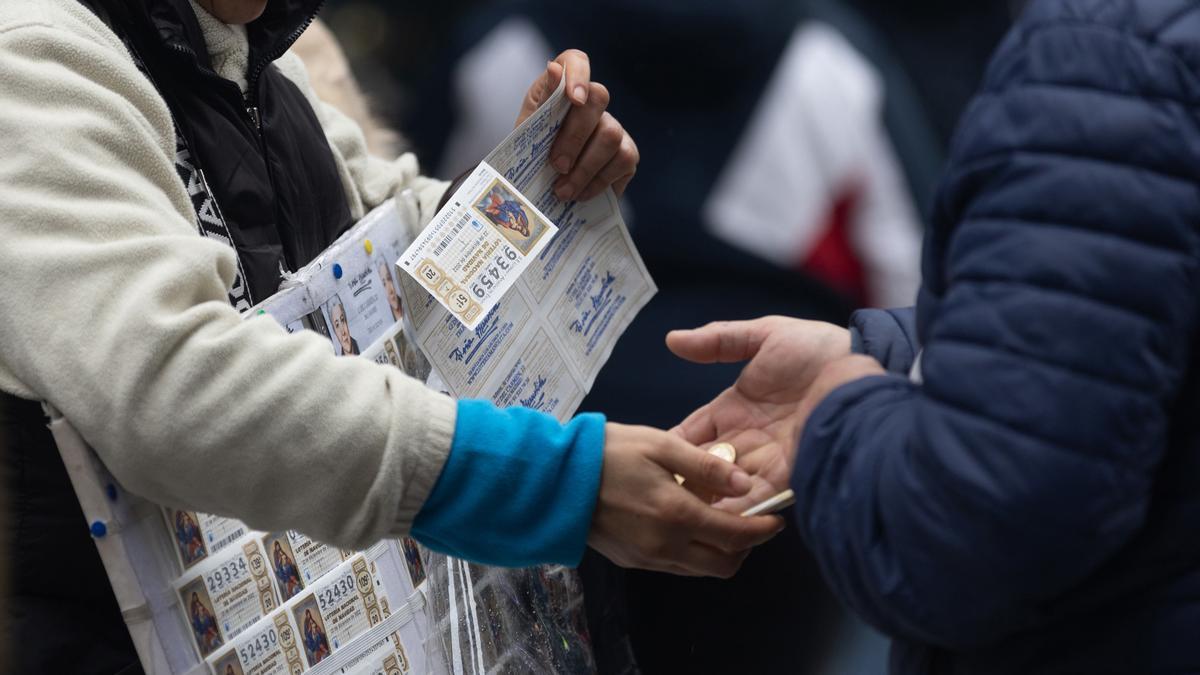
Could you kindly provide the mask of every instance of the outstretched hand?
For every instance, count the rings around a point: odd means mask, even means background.
[[[751,476],[753,486],[746,495],[721,499],[716,506],[737,513],[788,487],[795,452],[804,421],[816,403],[814,386],[820,380],[822,395],[832,388],[835,373],[828,378],[822,378],[823,369],[851,354],[849,331],[828,323],[773,316],[748,321],[716,322],[694,330],[675,330],[667,335],[667,347],[680,358],[699,363],[725,363],[749,361],[734,384],[671,430],[692,444],[705,445],[721,441],[732,443],[738,451],[737,463]]]

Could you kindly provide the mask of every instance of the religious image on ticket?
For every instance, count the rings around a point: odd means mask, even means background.
[[[300,630],[300,639],[303,646],[306,659],[310,667],[315,665],[332,653],[325,624],[317,605],[316,595],[309,595],[292,609],[296,624]]]
[[[414,588],[419,587],[425,580],[426,576],[419,548],[415,540],[407,536],[400,539],[401,546],[408,571]]]
[[[276,580],[281,600],[286,601],[301,591],[304,587],[296,557],[292,549],[286,533],[273,533],[264,538],[264,544],[267,549],[272,570]]]
[[[185,569],[207,557],[208,553],[195,514],[187,511],[169,511],[168,517],[173,523],[173,532],[179,555]]]
[[[187,617],[201,655],[206,656],[224,644],[213,606],[202,578],[197,578],[182,587],[179,592],[186,608]]]
[[[171,533],[178,559],[183,569],[186,570],[215,554],[242,536],[246,531],[245,525],[238,520],[195,512],[164,507],[163,513],[168,529]]]
[[[236,652],[231,652],[218,659],[214,664],[213,670],[216,675],[245,675]]]
[[[521,196],[497,178],[491,184],[486,193],[475,202],[475,209],[482,215],[524,255],[528,255],[549,229],[545,222]]]

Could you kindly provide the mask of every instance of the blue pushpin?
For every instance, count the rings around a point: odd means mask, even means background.
[[[117,489],[115,485],[111,483],[107,484],[105,489],[107,497],[112,501],[117,501],[118,497],[118,493]]]
[[[341,265],[335,263],[332,268],[334,279],[341,279],[343,275],[343,271]]]
[[[96,538],[102,538],[106,536],[107,532],[107,525],[102,521],[97,520],[92,523],[89,529],[92,536]]]

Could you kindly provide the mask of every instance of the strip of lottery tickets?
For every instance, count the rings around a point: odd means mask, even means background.
[[[173,585],[200,657],[210,655],[289,599],[302,592],[326,573],[340,565],[350,554],[337,548],[317,542],[297,532],[264,533],[249,531],[237,521],[227,521],[237,524],[240,537],[187,567]],[[203,539],[202,532],[195,532],[193,523],[224,519],[191,512],[165,509],[169,519],[174,519],[173,530],[182,550],[193,552]]]
[[[549,163],[550,148],[572,104],[564,95],[565,76],[549,99],[486,157],[397,261],[412,340],[420,347],[436,374],[428,381],[458,398],[488,398],[503,407],[517,405],[534,408],[565,420],[576,411],[618,338],[657,289],[633,243],[612,190],[586,202],[560,202],[552,189],[560,174]]]
[[[306,672],[390,615],[388,599],[370,552],[355,555],[255,623],[232,640],[221,650],[214,650],[206,659],[215,674],[222,675],[288,675]]]

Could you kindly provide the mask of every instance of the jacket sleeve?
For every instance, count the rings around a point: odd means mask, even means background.
[[[922,385],[891,375],[861,379],[836,390],[814,410],[801,440],[794,476],[798,525],[837,593],[869,621],[893,636],[959,649],[986,644],[1036,622],[1035,608],[1079,583],[1130,540],[1146,519],[1156,469],[1163,457],[1172,408],[1198,339],[1200,135],[1190,74],[1167,48],[1124,30],[1076,19],[1027,24],[1007,39],[990,68],[985,89],[969,110],[956,139],[949,175],[941,193],[935,236],[927,242],[925,290],[938,304],[923,307]]]
[[[33,23],[0,32],[0,293],[0,386],[23,397],[47,400],[72,422],[126,489],[160,503],[238,517],[260,530],[297,529],[344,547],[362,547],[385,536],[406,532],[436,481],[449,452],[455,421],[454,402],[397,371],[361,359],[335,358],[326,341],[313,334],[290,335],[266,316],[244,320],[226,301],[236,262],[228,246],[198,236],[189,198],[173,167],[174,139],[168,110],[114,37],[91,15],[93,33]]]
[[[887,371],[899,374],[907,374],[912,367],[920,348],[916,333],[914,308],[890,309],[866,309],[853,312],[850,321],[851,344],[853,352],[870,356],[880,362]]]

